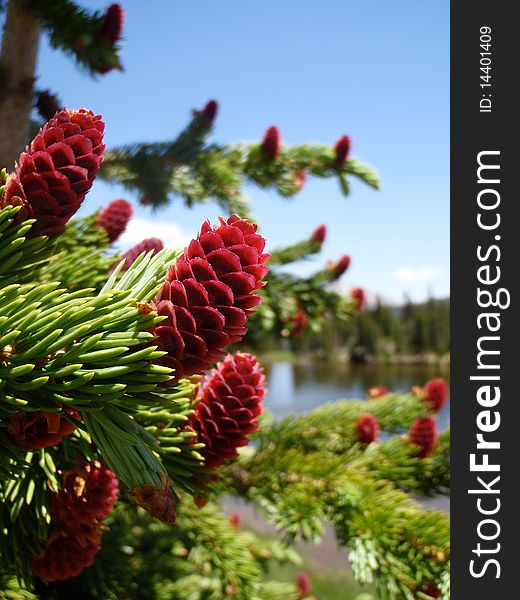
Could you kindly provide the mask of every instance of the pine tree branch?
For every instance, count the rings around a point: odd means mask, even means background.
[[[47,0],[43,3],[39,0],[23,0],[26,10],[41,23],[41,26],[49,36],[51,44],[54,48],[58,48],[75,59],[80,66],[84,67],[89,74],[103,73],[113,69],[121,69],[118,47],[103,37],[103,22],[104,14],[99,11],[90,11],[69,0]]]
[[[245,200],[241,188],[247,183],[252,183],[262,188],[273,188],[283,197],[292,197],[302,188],[306,173],[319,178],[337,177],[346,181],[346,176],[355,176],[378,190],[379,182],[373,170],[351,159],[336,167],[334,149],[327,146],[306,144],[283,148],[273,160],[267,160],[262,153],[261,144],[208,144],[207,139],[213,122],[204,118],[200,112],[195,112],[188,126],[173,141],[158,143],[143,143],[124,146],[108,151],[99,176],[107,181],[121,183],[126,189],[139,193],[141,203],[156,207],[167,204],[171,197],[178,195],[183,198],[187,206],[213,198],[230,212],[236,209],[238,199],[245,210]],[[345,195],[349,192],[343,185]]]

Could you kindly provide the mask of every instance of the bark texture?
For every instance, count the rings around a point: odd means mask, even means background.
[[[9,172],[13,168],[15,160],[28,142],[30,115],[32,104],[34,83],[40,31],[39,23],[28,11],[24,10],[22,0],[9,0],[7,11],[0,56],[0,168],[5,166]]]

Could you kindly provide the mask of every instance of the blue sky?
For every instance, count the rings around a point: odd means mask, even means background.
[[[220,142],[260,139],[268,125],[278,125],[285,143],[312,141],[333,144],[342,133],[352,136],[354,156],[378,169],[384,187],[378,193],[356,182],[348,199],[342,197],[335,181],[308,181],[302,193],[287,202],[273,192],[247,189],[270,248],[307,237],[318,223],[326,223],[330,232],[320,256],[296,268],[302,275],[345,253],[352,255],[352,266],[343,277],[344,286],[361,286],[392,301],[400,301],[405,293],[421,301],[429,291],[438,298],[449,294],[449,1],[403,0],[389,2],[382,0],[325,0],[319,3],[309,0],[196,2],[123,0],[126,18],[122,57],[125,71],[90,80],[67,58],[42,43],[39,61],[39,87],[55,90],[68,107],[86,106],[103,115],[107,123],[107,146],[136,141],[170,139],[186,124],[191,109],[214,97],[221,106],[213,137]],[[135,208],[136,220],[124,240],[125,244],[156,234],[181,243],[193,235],[205,217],[214,220],[220,211],[212,202],[189,211],[179,200],[154,215],[147,208]],[[117,197],[138,200],[120,188],[97,182],[81,210],[84,214]],[[108,3],[94,0],[82,4],[103,9]]]

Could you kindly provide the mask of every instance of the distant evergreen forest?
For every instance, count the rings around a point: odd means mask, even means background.
[[[443,356],[449,353],[450,345],[450,299],[430,299],[423,303],[413,303],[408,300],[403,306],[397,307],[388,306],[378,300],[373,307],[364,309],[357,317],[346,322],[326,322],[318,332],[308,328],[303,334],[287,339],[287,345],[296,353],[308,353],[317,356],[329,357],[335,354],[342,357],[348,356],[352,361],[385,360],[394,360],[414,357],[418,358],[433,354]]]

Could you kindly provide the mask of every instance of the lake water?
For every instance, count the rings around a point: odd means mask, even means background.
[[[341,399],[366,399],[368,388],[378,385],[386,386],[392,392],[407,392],[415,385],[423,385],[429,378],[442,377],[449,380],[449,369],[443,369],[439,366],[421,365],[353,365],[349,363],[333,363],[313,362],[299,364],[283,361],[278,361],[265,365],[268,381],[268,392],[265,402],[268,409],[277,417],[307,412],[325,403]],[[439,427],[443,430],[449,423],[449,401],[438,416]]]
[[[278,418],[291,414],[298,414],[307,412],[325,403],[341,399],[367,399],[367,388],[381,384],[394,392],[409,392],[414,385],[422,385],[429,379],[442,376],[449,381],[449,369],[442,369],[436,366],[398,365],[353,365],[349,363],[324,363],[312,362],[301,364],[279,361],[270,364],[263,362],[268,378],[268,393],[265,400],[266,407]],[[295,546],[303,556],[324,568],[342,572],[350,572],[344,549],[339,547],[332,527],[327,526],[325,535],[319,545],[301,542]],[[256,511],[253,505],[234,497],[227,497],[223,502],[224,510],[229,514],[236,511],[240,512],[247,526],[263,534],[277,535],[275,528],[267,523],[263,517]],[[426,508],[449,512],[449,497],[437,496],[432,499],[420,500]],[[439,425],[443,430],[449,423],[449,401],[438,416]]]

